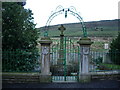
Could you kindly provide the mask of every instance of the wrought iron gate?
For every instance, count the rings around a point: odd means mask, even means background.
[[[75,39],[75,37],[73,41],[72,38],[68,37],[64,37],[62,38],[54,38],[53,40],[53,44],[51,48],[52,53],[51,54],[51,65],[50,69],[52,74],[52,81],[54,82],[61,81],[59,82],[64,81],[70,82],[73,81],[71,82],[75,81],[75,83],[78,79],[79,63],[80,55],[79,51],[79,47]]]

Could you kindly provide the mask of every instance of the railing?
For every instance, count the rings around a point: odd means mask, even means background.
[[[91,61],[90,62],[90,71],[93,72],[111,71],[116,70],[120,71],[120,52],[116,51],[112,52],[97,52],[91,51],[90,54]]]
[[[33,72],[40,71],[40,66],[39,68],[40,64],[39,60],[40,58],[40,54],[34,51],[35,52],[27,50],[22,50],[18,49],[16,50],[3,50],[2,53],[2,72]]]
[[[5,72],[37,72],[35,71],[40,72],[40,53],[34,52],[32,52],[28,50],[6,50],[2,51],[2,71]],[[97,52],[91,51],[90,54],[90,72],[108,71],[115,70],[120,70],[120,52]]]

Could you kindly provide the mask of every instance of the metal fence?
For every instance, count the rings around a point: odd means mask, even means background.
[[[120,52],[116,51],[112,52],[107,51],[109,52],[99,52],[91,51],[90,54],[90,59],[91,57],[90,62],[90,71],[93,72],[105,71],[114,70],[120,70]]]
[[[5,50],[3,51],[2,52],[2,71],[5,72],[40,72],[40,53],[34,52],[32,52],[28,50]],[[120,52],[97,52],[91,51],[90,54],[90,68],[89,68],[91,72],[107,71],[110,70],[120,70]]]
[[[15,50],[3,50],[2,53],[2,71],[5,72],[33,72],[40,71],[40,64],[39,60],[40,56],[38,52],[34,52],[29,50],[22,50],[19,49]]]

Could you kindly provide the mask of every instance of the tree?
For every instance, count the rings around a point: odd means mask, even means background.
[[[119,31],[117,38],[113,39],[111,45],[110,43],[110,48],[109,53],[111,60],[116,64],[120,65],[120,33]]]
[[[16,53],[14,52],[19,52],[19,56],[17,60],[16,59],[12,59],[9,62],[10,65],[10,62],[14,62],[17,66],[17,69],[15,68],[11,69],[13,70],[22,70],[24,69],[25,71],[30,70],[32,70],[37,57],[34,54],[38,52],[36,47],[37,43],[37,40],[39,36],[39,31],[35,28],[35,24],[33,23],[33,19],[35,19],[31,16],[33,15],[32,11],[23,7],[26,4],[19,2],[5,2],[3,3],[2,4],[2,36],[2,47],[3,53],[7,50],[7,53],[11,54],[12,53],[8,51],[14,51],[13,57],[16,57]],[[3,54],[3,66],[4,68],[2,69],[6,69],[6,67],[4,67],[4,64],[8,63],[5,54]],[[22,60],[21,58],[22,56]],[[30,58],[31,57],[33,58]],[[23,64],[20,64],[21,63]]]

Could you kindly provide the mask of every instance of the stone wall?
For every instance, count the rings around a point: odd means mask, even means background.
[[[44,76],[39,74],[40,73],[2,73],[2,83],[47,83],[51,82],[51,77],[49,76],[50,77],[45,76],[47,78],[47,79],[42,78],[44,77]],[[48,78],[49,78],[50,79],[48,79]]]
[[[120,80],[120,74],[110,74],[106,75],[108,74],[102,75],[98,75],[100,74],[96,75],[91,75],[92,80]]]
[[[2,73],[2,83],[52,83],[52,77],[50,76],[41,75],[38,73]],[[102,74],[104,73],[94,73],[96,74],[91,74],[91,79],[94,80],[104,80],[102,79],[107,80],[120,80],[120,73],[106,74],[108,73],[104,74],[106,73]]]

